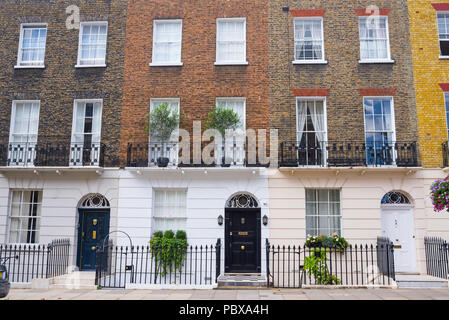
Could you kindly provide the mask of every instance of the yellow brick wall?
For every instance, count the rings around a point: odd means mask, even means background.
[[[420,0],[409,0],[410,33],[413,57],[414,81],[415,85],[419,131],[419,140],[423,167],[438,167],[442,166],[442,142],[447,141],[447,129],[445,115],[444,94],[438,83],[449,83],[449,60],[439,59],[440,52],[439,46],[437,20],[436,18],[437,12],[431,4],[434,3],[449,3],[449,1],[434,0],[430,1]]]

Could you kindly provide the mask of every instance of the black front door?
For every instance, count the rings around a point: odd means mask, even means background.
[[[261,214],[260,209],[226,209],[225,216],[226,216],[225,237],[226,248],[225,253],[225,272],[230,273],[256,273],[260,272],[261,251],[260,238],[261,240],[260,230],[261,232],[260,217]]]
[[[96,246],[102,246],[104,238],[109,232],[109,210],[89,210],[79,209],[79,221],[78,242],[77,265],[81,270],[94,270],[96,263]]]

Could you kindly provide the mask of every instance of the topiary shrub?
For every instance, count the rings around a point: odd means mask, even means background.
[[[173,231],[171,230],[167,230],[166,232],[165,230],[164,237],[164,238],[171,239],[173,239],[175,235]]]
[[[163,236],[163,232],[161,231],[156,231],[158,232],[154,232],[153,237],[156,238],[162,238]]]
[[[175,238],[177,239],[186,240],[187,238],[186,232],[182,230],[178,230],[176,233]]]

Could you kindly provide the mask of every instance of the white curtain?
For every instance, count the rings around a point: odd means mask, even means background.
[[[217,55],[217,61],[242,61],[242,62],[246,60],[245,53],[245,45],[246,41],[245,28],[245,21],[218,21],[218,27],[217,42],[218,46]]]
[[[15,118],[13,122],[13,128],[11,136],[11,142],[27,142],[36,143],[37,141],[38,126],[39,120],[39,103],[17,103],[15,106]]]
[[[168,62],[172,63],[181,62],[181,49],[182,27],[182,22],[169,22],[167,23],[155,23],[154,40],[154,53],[153,62]]]
[[[316,101],[314,104],[314,108],[309,108],[313,125],[315,129],[315,133],[321,147],[321,148],[325,148],[326,135],[325,130],[323,101]]]
[[[298,129],[297,135],[298,145],[300,145],[304,134],[304,128],[307,117],[307,101],[303,101],[301,99],[298,103],[297,120],[297,131]]]
[[[314,59],[321,59],[323,58],[322,54],[322,50],[321,45],[322,47],[322,43],[321,34],[322,36],[321,27],[321,21],[313,21],[312,26],[313,49],[314,53]]]
[[[94,104],[93,110],[92,131],[92,143],[95,144],[99,144],[101,139],[101,122],[102,118],[101,114],[102,112],[101,103],[97,102],[95,103]]]
[[[152,232],[171,230],[175,232],[178,230],[186,230],[186,223],[187,219],[186,208],[186,190],[156,190],[155,192],[154,205]]]

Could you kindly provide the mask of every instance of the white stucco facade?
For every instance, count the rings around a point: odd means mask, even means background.
[[[416,252],[416,271],[425,273],[424,236],[438,236],[447,239],[449,234],[449,212],[435,213],[429,195],[430,185],[435,179],[445,177],[447,173],[442,169],[400,168],[314,169],[294,168],[269,169],[261,168],[127,168],[123,169],[115,168],[97,170],[75,169],[29,169],[7,168],[0,172],[0,238],[2,243],[9,243],[9,218],[11,190],[42,190],[41,214],[38,243],[46,244],[57,238],[69,238],[72,244],[71,263],[75,266],[78,237],[78,208],[81,200],[88,194],[101,194],[110,202],[110,231],[123,231],[131,237],[134,245],[147,245],[153,233],[154,190],[186,190],[186,229],[189,245],[214,245],[219,238],[224,245],[225,239],[225,226],[218,224],[217,220],[220,215],[224,217],[226,201],[239,192],[252,195],[258,202],[262,216],[268,216],[268,225],[261,225],[261,268],[265,271],[265,240],[269,239],[272,245],[302,245],[306,238],[306,212],[305,189],[339,189],[341,206],[341,234],[352,244],[375,243],[376,237],[382,235],[382,196],[391,191],[400,191],[411,200],[410,206],[413,217],[413,233]],[[114,233],[111,237],[118,245],[129,245],[129,239],[122,233]],[[224,247],[222,247],[222,269],[224,266]]]

